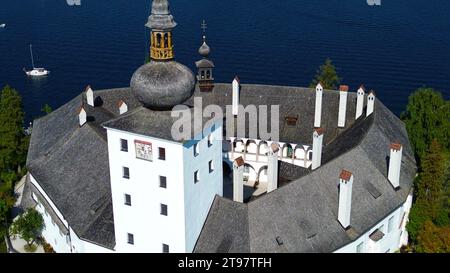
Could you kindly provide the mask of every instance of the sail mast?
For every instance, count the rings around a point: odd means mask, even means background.
[[[33,69],[35,69],[33,55],[32,50],[32,46],[30,43],[30,50],[32,65]]]

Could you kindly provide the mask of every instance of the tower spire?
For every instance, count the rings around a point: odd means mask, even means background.
[[[175,22],[173,17],[170,12],[169,3],[167,0],[153,0],[152,5],[152,10],[151,14],[148,19],[146,26],[152,30],[151,35],[150,56],[153,61],[168,61],[174,59],[174,49],[172,41],[172,29],[176,27],[177,23]]]
[[[198,73],[197,78],[199,85],[200,91],[204,92],[208,91],[212,91],[214,84],[214,79],[212,75],[212,70],[214,67],[214,63],[208,59],[210,52],[210,48],[206,42],[206,36],[205,34],[207,27],[205,20],[203,20],[201,26],[203,33],[203,43],[197,52],[204,57],[202,59],[196,62],[196,66],[198,69]]]

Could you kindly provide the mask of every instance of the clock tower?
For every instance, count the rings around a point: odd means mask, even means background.
[[[173,106],[183,103],[192,96],[195,85],[195,77],[188,68],[173,60],[173,48],[171,30],[177,25],[170,13],[168,0],[153,0],[152,11],[146,26],[152,28],[151,51],[151,61],[137,69],[131,80],[127,96],[134,96],[133,100],[141,104],[136,109],[122,114],[111,121],[103,124],[107,131],[109,169],[114,217],[115,252],[137,252],[150,253],[173,252],[179,253],[192,252],[215,197],[223,194],[222,155],[222,120],[218,121],[201,131],[190,140],[178,141],[173,139],[171,129],[174,121],[171,115]]]

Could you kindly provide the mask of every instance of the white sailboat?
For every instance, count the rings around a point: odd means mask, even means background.
[[[0,28],[6,28],[6,24],[0,24]]]
[[[33,69],[30,71],[26,71],[24,67],[25,74],[31,77],[36,77],[45,76],[51,73],[50,72],[44,68],[36,68],[34,65],[34,61],[32,49],[32,45],[30,45],[30,50],[31,58]]]

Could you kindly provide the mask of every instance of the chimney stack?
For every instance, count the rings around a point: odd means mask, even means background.
[[[321,166],[322,149],[323,143],[323,137],[324,131],[322,128],[318,128],[314,130],[313,137],[312,159],[312,162],[311,169],[314,170]]]
[[[85,90],[86,96],[87,104],[93,107],[95,106],[94,102],[94,98],[93,91],[90,85],[88,85]]]
[[[83,106],[79,109],[78,118],[79,116],[79,126],[82,127],[87,121],[87,114]]]
[[[316,87],[316,91],[315,110],[314,128],[319,128],[321,125],[321,121],[322,103],[323,91],[323,87],[320,82]]]
[[[268,178],[267,193],[269,193],[277,189],[278,187],[278,153],[280,149],[280,148],[279,144],[275,142],[271,144],[268,155],[268,168],[267,172],[268,174]]]
[[[232,111],[233,115],[237,116],[240,102],[240,79],[236,76],[233,81],[232,84]]]
[[[339,106],[338,123],[338,127],[343,128],[341,127],[345,127],[346,115],[347,99],[349,87],[346,85],[341,85],[340,88],[340,95]]]
[[[365,91],[364,86],[362,86],[358,89],[357,94],[357,98],[356,111],[355,120],[359,118],[362,114],[363,113],[364,101]]]
[[[352,195],[353,175],[350,171],[342,170],[339,181],[339,187],[338,220],[340,222],[344,229],[346,229],[350,226],[351,210]]]
[[[118,103],[119,110],[119,114],[121,115],[127,112],[128,112],[128,107],[126,103],[122,100],[121,99]]]
[[[244,165],[244,161],[242,157],[239,157],[234,161],[233,166],[233,201],[243,203],[243,192],[244,184],[243,179]]]
[[[370,91],[370,92],[367,99],[367,112],[366,116],[370,116],[373,112],[374,111],[375,95],[374,91]]]
[[[389,162],[388,179],[394,188],[394,189],[398,189],[400,185],[400,174],[401,170],[402,152],[402,145],[398,143],[392,143],[390,146],[390,157]]]

